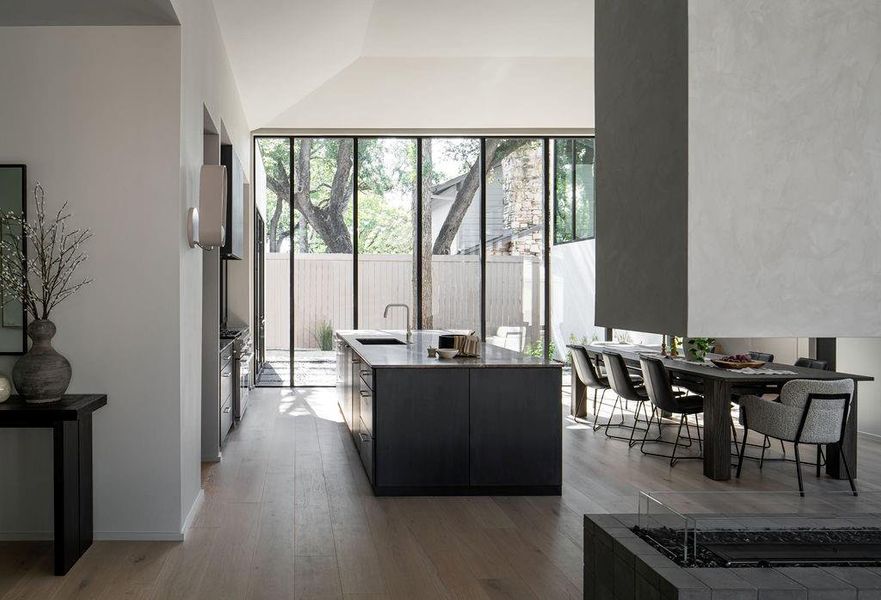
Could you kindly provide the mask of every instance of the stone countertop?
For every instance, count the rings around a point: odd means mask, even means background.
[[[337,336],[346,343],[369,365],[374,368],[466,368],[525,367],[563,368],[561,362],[533,357],[525,354],[485,343],[480,344],[480,358],[456,358],[450,359],[428,358],[427,347],[438,347],[438,336],[450,332],[434,330],[413,331],[411,344],[372,345],[359,343],[357,339],[392,337],[404,342],[406,336],[404,331],[366,330],[336,331]]]

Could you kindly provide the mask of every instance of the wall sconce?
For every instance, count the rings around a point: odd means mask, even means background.
[[[223,246],[225,239],[225,231],[224,222],[226,215],[227,189],[227,174],[225,165],[202,165],[200,175],[199,206],[189,208],[187,215],[187,231],[189,248],[199,247],[205,250],[211,250]]]

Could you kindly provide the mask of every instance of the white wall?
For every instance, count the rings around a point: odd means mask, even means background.
[[[250,170],[249,131],[210,0],[174,0],[174,6],[181,24],[181,89],[179,121],[181,130],[180,157],[180,193],[174,225],[177,230],[176,247],[178,255],[180,284],[178,332],[180,359],[176,365],[180,375],[180,457],[181,491],[178,530],[182,528],[193,507],[200,489],[201,365],[202,252],[187,247],[184,218],[189,206],[197,206],[199,174],[203,159],[203,143],[204,105],[217,127],[224,126],[249,178]]]
[[[859,382],[858,387],[858,429],[862,432],[881,437],[881,338],[839,338],[836,343],[836,371],[871,376],[876,380],[871,382]]]
[[[179,532],[180,498],[180,309],[179,250],[183,223],[179,203],[180,93],[180,32],[178,27],[0,28],[0,132],[0,162],[27,162],[30,186],[38,179],[46,189],[48,204],[53,207],[68,199],[76,223],[94,229],[83,271],[96,281],[52,314],[58,326],[55,347],[72,361],[73,375],[70,392],[106,392],[110,402],[94,416],[94,524],[97,537],[173,536]],[[46,431],[0,430],[0,461],[4,483],[0,488],[0,531],[5,535],[45,536],[51,532],[51,435]],[[4,358],[1,369],[8,374],[15,359]]]
[[[200,490],[201,251],[187,248],[184,218],[188,207],[197,205],[199,172],[203,157],[203,106],[229,133],[247,173],[250,169],[249,131],[209,0],[178,2],[179,27],[4,28],[0,37],[0,75],[4,84],[0,107],[0,161],[28,163],[29,176],[43,182],[52,204],[68,198],[77,221],[96,230],[85,269],[96,283],[59,310],[57,348],[73,362],[72,392],[107,392],[110,403],[95,416],[95,533],[97,538],[179,538]],[[0,537],[44,537],[51,532],[51,437],[44,431],[33,432],[0,430],[0,464],[12,485],[0,486]],[[15,360],[3,359],[0,366],[7,374]]]
[[[564,128],[593,128],[593,61],[589,58],[387,58],[369,57],[357,59],[307,96],[267,123],[267,128],[388,129],[451,129],[461,131],[489,129],[513,129],[552,130]]]
[[[579,343],[584,336],[589,342],[595,334],[598,340],[604,339],[604,328],[595,326],[594,303],[596,288],[596,244],[594,239],[584,241],[551,246],[551,332],[559,357],[565,356],[565,345],[570,342],[570,335],[574,335]]]
[[[692,0],[689,4],[689,98],[688,333],[692,335],[841,337],[881,335],[881,236],[881,71],[881,4],[874,0],[782,1],[760,0],[747,3],[727,0]]]

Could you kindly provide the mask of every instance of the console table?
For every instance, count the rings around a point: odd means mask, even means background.
[[[66,395],[60,401],[43,404],[28,404],[18,396],[12,396],[4,403],[0,403],[0,428],[52,428],[54,448],[53,459],[54,485],[54,570],[56,575],[64,575],[91,545],[93,534],[92,445],[92,412],[107,404],[107,395]]]

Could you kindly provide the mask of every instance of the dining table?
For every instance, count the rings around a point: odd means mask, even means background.
[[[641,354],[660,358],[674,385],[700,390],[704,398],[703,424],[704,428],[703,461],[704,476],[714,480],[728,480],[731,476],[731,410],[732,396],[737,390],[750,389],[778,388],[788,381],[799,379],[824,380],[852,379],[855,383],[842,448],[854,478],[856,479],[859,466],[857,448],[858,420],[858,382],[873,381],[873,377],[778,363],[767,363],[758,369],[729,369],[716,366],[708,358],[700,361],[662,355],[660,347],[614,342],[596,342],[582,346],[601,367],[603,354],[612,352],[620,354],[631,371],[639,371]],[[826,471],[829,476],[846,480],[846,471],[837,447],[829,444],[826,448]],[[580,406],[577,412],[583,412],[587,402],[573,402],[573,407]],[[581,391],[573,387],[572,393],[576,395]]]

